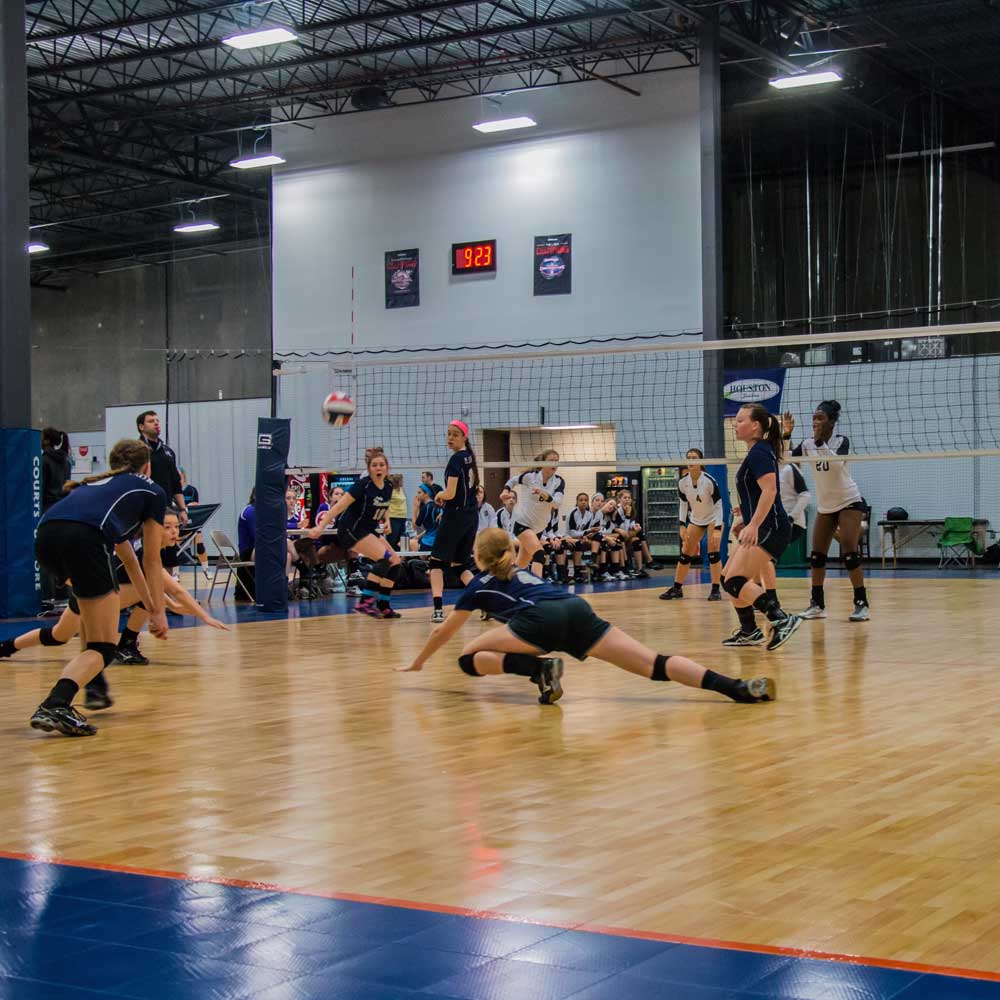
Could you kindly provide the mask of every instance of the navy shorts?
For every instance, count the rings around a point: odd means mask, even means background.
[[[109,545],[101,531],[97,528],[85,523],[66,520],[51,520],[40,525],[35,538],[35,553],[38,564],[62,582],[70,578],[75,597],[86,599],[100,598],[119,589]]]
[[[587,601],[575,596],[562,599],[543,600],[517,613],[508,624],[510,631],[519,638],[544,652],[564,651],[581,660],[586,659],[591,649],[601,640],[611,627],[610,623],[597,616]]]
[[[774,562],[778,561],[791,540],[792,534],[790,525],[786,523],[770,530],[766,535],[760,533],[757,544],[769,554]]]
[[[474,510],[445,510],[438,526],[435,540],[431,553],[431,558],[450,564],[465,565],[471,560],[476,536],[478,532],[478,512]]]

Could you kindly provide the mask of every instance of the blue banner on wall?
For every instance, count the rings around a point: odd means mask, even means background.
[[[751,403],[760,403],[772,414],[781,415],[781,400],[786,371],[783,367],[775,369],[756,369],[724,372],[724,417],[734,417],[742,406]]]
[[[41,584],[40,570],[35,561],[34,539],[41,512],[42,487],[41,476],[41,440],[39,431],[30,429],[0,429],[0,618],[30,616],[38,613]]]
[[[255,569],[256,603],[262,610],[271,612],[288,610],[288,591],[285,570],[287,546],[286,542],[287,512],[285,499],[288,456],[290,441],[290,420],[278,418],[258,418],[256,475],[255,542]]]

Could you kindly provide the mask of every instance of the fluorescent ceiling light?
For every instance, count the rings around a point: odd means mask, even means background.
[[[995,141],[984,142],[930,149],[900,153],[886,154],[886,160],[899,160],[928,157],[945,154],[991,149],[995,147]]]
[[[173,232],[177,233],[188,234],[205,232],[219,229],[220,227],[216,222],[209,220],[202,220],[183,223],[173,226]]]
[[[239,34],[222,39],[221,43],[240,50],[279,44],[283,42],[296,41],[298,36],[284,28],[272,28]]]
[[[46,252],[50,250],[49,245],[41,242],[29,242],[26,246],[27,253],[32,254]]]
[[[265,167],[285,163],[286,159],[274,154],[265,154],[255,155],[251,154],[233,160],[228,164],[232,167],[239,169],[249,169]]]
[[[800,88],[842,81],[842,75],[836,70],[822,70],[824,71],[809,72],[787,76],[782,76],[769,80],[769,85],[779,90]]]
[[[592,423],[582,423],[580,424],[556,425],[546,424],[540,425],[541,429],[546,430],[570,430],[597,429],[600,425]]]
[[[481,122],[473,125],[472,128],[482,133],[491,133],[533,127],[537,125],[536,121],[529,117],[522,116],[512,118]]]

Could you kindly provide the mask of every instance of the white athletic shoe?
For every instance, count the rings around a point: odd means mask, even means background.
[[[617,580],[621,581],[625,581],[629,579],[628,575],[624,571],[619,571],[616,577]]]
[[[444,622],[445,618],[443,609],[436,609],[432,611],[431,624],[440,624]]]
[[[801,613],[800,617],[805,620],[824,619],[827,617],[825,608],[813,603],[811,603],[807,609]]]
[[[861,622],[870,620],[870,612],[869,607],[866,603],[860,602],[856,602],[852,613],[849,617],[849,621],[854,622]]]

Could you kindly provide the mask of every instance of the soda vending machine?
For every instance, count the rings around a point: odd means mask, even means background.
[[[641,484],[642,506],[646,516],[641,520],[651,554],[654,558],[677,557],[680,553],[680,540],[678,530],[679,501],[678,484],[682,471],[676,467],[643,467],[641,471]]]

